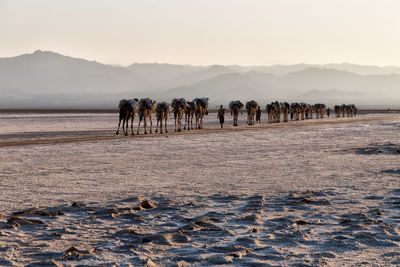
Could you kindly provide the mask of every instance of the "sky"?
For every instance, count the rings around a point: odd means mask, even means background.
[[[227,65],[262,65],[308,63],[315,64],[338,63],[346,62],[365,65],[400,66],[400,1],[396,0],[199,0],[108,0],[0,0],[0,57],[10,57],[39,50],[53,51],[66,55],[93,60],[108,64],[128,65],[134,63],[160,63],[206,65],[218,64]]]

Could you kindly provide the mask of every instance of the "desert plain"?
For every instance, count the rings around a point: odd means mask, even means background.
[[[240,116],[239,127],[232,127],[231,117],[227,113],[225,129],[220,130],[215,113],[210,113],[206,118],[204,130],[174,132],[173,119],[169,119],[168,134],[142,134],[133,136],[115,135],[118,115],[113,113],[0,113],[0,266],[7,266],[208,266],[212,265],[285,266],[400,265],[400,114],[364,114],[351,118],[327,118],[267,125],[264,113],[261,125],[247,126],[245,115]]]

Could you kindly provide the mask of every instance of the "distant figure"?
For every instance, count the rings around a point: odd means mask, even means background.
[[[256,112],[256,123],[257,121],[260,125],[261,121],[261,110],[259,106]]]
[[[330,114],[330,110],[331,111],[329,107],[327,110],[327,115],[329,119]]]
[[[217,120],[218,118],[221,125],[221,128],[223,128],[224,121],[225,109],[224,110],[223,105],[220,105],[220,107],[218,111],[217,118]]]

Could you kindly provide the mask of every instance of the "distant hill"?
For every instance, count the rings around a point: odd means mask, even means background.
[[[190,99],[194,96],[206,96],[215,101],[223,101],[228,98],[236,99],[261,98],[265,98],[268,94],[264,84],[260,84],[257,80],[253,79],[245,74],[237,73],[227,73],[203,80],[192,85],[179,87],[170,89],[166,93],[167,96],[172,97],[181,96]]]
[[[369,65],[361,65],[346,63],[332,63],[330,64],[305,64],[283,65],[261,66],[240,66],[236,65],[226,66],[232,69],[243,72],[254,71],[273,74],[279,76],[286,75],[290,73],[304,70],[309,68],[330,69],[349,72],[356,74],[363,75],[379,75],[400,74],[400,67],[390,66],[381,67],[377,66]]]
[[[367,105],[400,105],[400,67],[390,67],[364,66],[344,63],[340,64],[313,65],[307,64],[262,66],[224,66],[220,65],[200,66],[148,63],[144,64],[136,63],[126,67],[108,65],[93,61],[65,56],[57,53],[39,50],[33,53],[7,58],[0,58],[0,108],[116,108],[119,99],[148,96],[156,99],[169,101],[174,97],[182,97],[189,98],[208,96],[213,105],[226,104],[233,99],[254,99],[263,104],[272,100],[287,101],[323,102],[328,104],[343,103],[351,103]]]

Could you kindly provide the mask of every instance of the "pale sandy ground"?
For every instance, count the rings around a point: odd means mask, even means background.
[[[311,265],[400,265],[400,115],[363,115],[356,118],[334,118],[276,125],[263,125],[250,128],[243,125],[234,129],[230,126],[224,131],[219,130],[214,113],[208,116],[204,131],[164,136],[115,137],[116,115],[110,114],[0,114],[0,214],[0,265],[56,265],[71,266],[100,264],[105,266],[176,265]],[[14,212],[38,207],[12,217]]]

